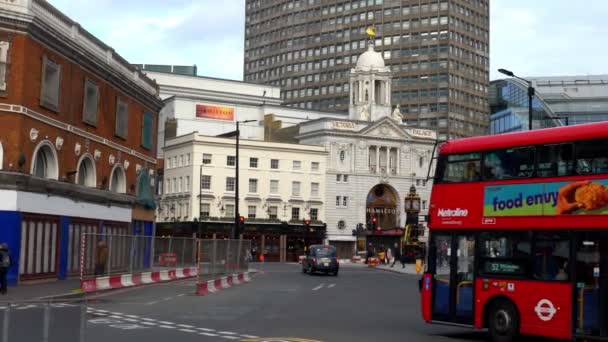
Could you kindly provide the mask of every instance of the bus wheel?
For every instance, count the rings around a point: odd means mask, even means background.
[[[490,310],[488,318],[488,327],[491,340],[495,342],[510,342],[515,340],[519,331],[519,316],[517,311],[512,302],[505,300],[498,300]]]

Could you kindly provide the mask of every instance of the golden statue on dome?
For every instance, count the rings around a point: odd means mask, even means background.
[[[368,27],[365,32],[366,32],[370,40],[373,40],[375,38],[376,34],[376,30],[375,26],[371,25],[373,26]]]

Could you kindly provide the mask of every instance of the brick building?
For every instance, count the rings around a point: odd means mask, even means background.
[[[45,278],[65,278],[79,271],[78,253],[81,233],[153,234],[155,208],[153,184],[157,168],[156,153],[156,133],[159,112],[163,104],[159,97],[157,84],[134,68],[113,50],[45,1],[39,0],[0,1],[0,197],[0,241],[8,243],[16,265],[8,275],[11,283],[21,280]],[[108,261],[118,267],[126,260],[115,259]]]

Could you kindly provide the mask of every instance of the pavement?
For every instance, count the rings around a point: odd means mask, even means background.
[[[33,284],[20,284],[20,285],[8,288],[7,296],[0,296],[0,301],[6,301],[15,302],[33,300],[39,300],[52,297],[71,295],[79,292],[80,284],[80,279],[70,279],[66,280],[56,281]]]
[[[417,280],[420,276],[346,264],[341,265],[339,276],[302,274],[299,264],[255,263],[256,272],[251,283],[240,285],[206,296],[194,296],[195,280],[191,279],[113,291],[102,297],[87,301],[86,306],[73,302],[60,303],[46,310],[50,313],[51,334],[48,341],[79,341],[78,321],[81,314],[86,315],[86,342],[146,342],[243,341],[302,342],[331,341],[339,342],[444,341],[483,341],[486,337],[485,333],[460,328],[426,324],[421,320]],[[24,337],[20,341],[42,340],[40,336],[45,307],[38,305],[21,306],[12,309],[10,314],[20,318],[9,327],[11,333],[23,330]]]
[[[387,264],[380,264],[372,267],[368,267],[368,265],[361,262],[362,263],[345,263],[341,266],[350,266],[368,268],[372,270],[376,270],[392,272],[401,274],[416,275],[420,277],[422,273],[418,273],[415,268],[415,264],[406,264],[402,265],[397,263],[392,267]]]

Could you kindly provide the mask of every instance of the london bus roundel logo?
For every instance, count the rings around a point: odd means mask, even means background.
[[[551,301],[547,299],[541,299],[537,304],[534,310],[539,318],[543,321],[551,321],[557,312],[557,311],[555,307]]]

